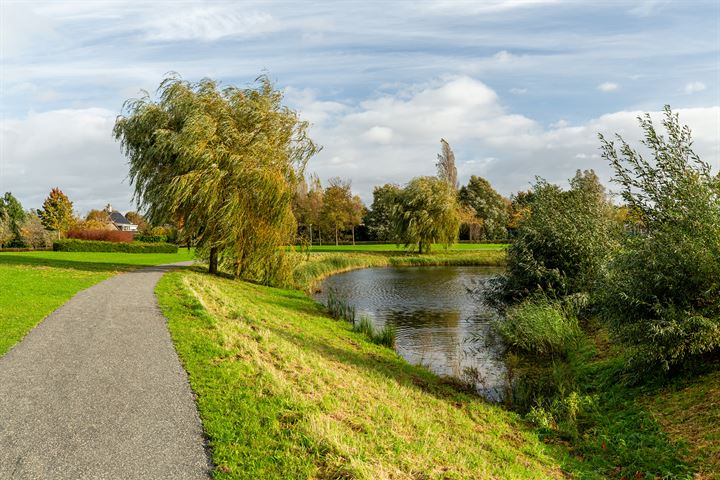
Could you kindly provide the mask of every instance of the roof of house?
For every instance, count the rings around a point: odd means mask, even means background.
[[[134,225],[134,224],[127,219],[124,215],[119,212],[115,211],[109,212],[109,213],[111,221],[115,224]]]

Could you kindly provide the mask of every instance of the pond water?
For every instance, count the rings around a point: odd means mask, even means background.
[[[411,363],[424,365],[439,375],[452,376],[474,384],[479,394],[491,400],[500,401],[507,381],[507,372],[500,357],[501,347],[491,331],[490,323],[496,315],[492,310],[482,305],[469,289],[478,289],[480,282],[503,271],[499,268],[489,267],[441,266],[431,267],[368,268],[335,275],[328,278],[322,283],[320,292],[314,298],[324,304],[331,289],[356,307],[357,318],[366,314],[378,329],[388,323],[396,328],[396,351]]]

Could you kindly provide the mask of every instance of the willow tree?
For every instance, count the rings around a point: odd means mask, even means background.
[[[236,276],[246,276],[268,282],[279,253],[279,246],[290,240],[296,228],[291,205],[297,182],[307,161],[318,149],[307,135],[308,124],[300,120],[296,112],[284,106],[282,94],[262,75],[251,88],[223,87],[208,78],[192,84],[172,75],[161,83],[156,101],[146,93],[143,98],[126,101],[113,131],[130,163],[129,179],[134,186],[134,199],[151,224],[175,222],[195,240],[199,253],[209,259],[210,273],[217,273],[218,264],[232,270]]]
[[[419,177],[410,181],[405,188],[400,191],[396,198],[392,214],[392,222],[394,229],[394,236],[407,247],[417,247],[420,253],[429,253],[432,243],[441,243],[447,245],[454,243],[457,238],[460,222],[459,209],[456,192],[452,185],[443,179],[435,177]]]

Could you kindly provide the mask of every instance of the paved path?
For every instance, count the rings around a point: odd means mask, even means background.
[[[0,360],[0,479],[208,479],[210,467],[204,446],[203,433],[186,374],[180,364],[153,292],[155,284],[171,266],[159,266],[118,275],[79,293],[32,331]]]

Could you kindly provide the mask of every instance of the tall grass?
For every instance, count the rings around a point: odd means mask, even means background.
[[[335,319],[344,320],[354,324],[356,317],[356,309],[354,305],[350,304],[349,300],[334,289],[330,288],[328,292],[326,303],[326,307],[330,316]]]
[[[364,334],[370,340],[374,343],[380,345],[385,346],[394,350],[396,338],[396,329],[391,324],[385,324],[380,330],[376,330],[372,322],[369,317],[363,315],[358,322],[353,325],[353,331]]]
[[[563,355],[576,346],[578,340],[582,334],[576,316],[559,305],[551,302],[542,297],[528,300],[508,310],[504,318],[496,321],[495,328],[511,348],[538,355]]]

